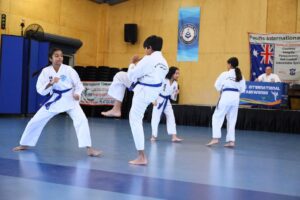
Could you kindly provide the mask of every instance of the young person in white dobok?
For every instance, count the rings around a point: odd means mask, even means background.
[[[49,52],[49,60],[51,61],[52,65],[43,69],[37,80],[36,88],[38,93],[44,96],[50,94],[51,96],[49,100],[40,108],[27,125],[22,135],[20,142],[20,146],[16,147],[12,150],[17,151],[25,150],[30,147],[35,146],[44,127],[51,118],[60,113],[65,112],[72,118],[78,141],[78,146],[81,148],[86,148],[89,156],[101,156],[101,151],[96,150],[91,147],[91,140],[89,127],[87,119],[79,104],[81,93],[84,88],[76,71],[70,66],[62,64],[63,60],[63,53],[61,49],[55,48]]]
[[[180,142],[183,140],[177,137],[176,124],[174,114],[170,100],[170,99],[175,100],[177,99],[177,96],[179,92],[178,88],[178,84],[177,81],[179,77],[179,70],[177,67],[171,66],[173,67],[170,67],[163,84],[163,88],[158,98],[154,104],[153,107],[151,123],[152,130],[152,134],[151,141],[153,142],[157,140],[158,128],[159,123],[161,119],[161,115],[164,113],[166,116],[166,120],[167,130],[168,134],[172,136],[172,142]]]
[[[158,36],[152,35],[145,40],[143,46],[145,50],[146,55],[141,59],[136,56],[133,57],[130,65],[128,71],[128,77],[129,81],[133,82],[130,88],[134,90],[134,95],[132,101],[132,105],[130,110],[129,119],[131,129],[138,154],[137,158],[129,162],[130,164],[139,165],[146,165],[148,161],[144,152],[144,143],[145,143],[143,127],[143,119],[145,111],[148,105],[153,102],[157,99],[162,89],[162,85],[164,81],[165,77],[168,72],[168,65],[166,61],[161,52],[163,42],[162,38]]]
[[[228,59],[227,64],[228,71],[222,73],[217,79],[215,83],[215,87],[217,91],[221,92],[219,101],[215,109],[212,120],[212,140],[206,146],[211,146],[219,143],[219,139],[221,138],[221,129],[224,121],[225,115],[227,120],[227,131],[226,142],[225,147],[235,147],[235,128],[238,112],[240,97],[240,93],[244,92],[246,88],[246,84],[241,72],[240,68],[238,67],[239,63],[237,57],[233,57]]]

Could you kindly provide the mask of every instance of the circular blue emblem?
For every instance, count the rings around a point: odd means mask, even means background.
[[[192,24],[184,24],[180,30],[179,35],[180,40],[184,43],[187,44],[192,44],[198,37],[198,29]]]
[[[67,77],[65,75],[61,75],[60,78],[61,81],[65,81]]]

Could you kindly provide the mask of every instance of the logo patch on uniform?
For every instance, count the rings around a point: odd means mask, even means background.
[[[158,68],[158,67],[164,70],[167,70],[167,66],[162,63],[159,63],[155,65],[154,68]]]
[[[61,75],[60,78],[61,81],[64,81],[68,78],[64,75]]]
[[[163,91],[166,91],[166,84],[164,84],[163,89]]]
[[[180,34],[180,39],[183,43],[188,44],[192,44],[198,37],[198,31],[196,27],[192,24],[184,24],[181,30],[180,31],[179,36]]]

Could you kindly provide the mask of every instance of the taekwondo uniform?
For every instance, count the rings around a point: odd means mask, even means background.
[[[131,90],[133,87],[134,94],[131,108],[129,116],[129,120],[135,144],[137,150],[144,150],[144,134],[142,121],[144,116],[144,113],[148,105],[153,102],[157,99],[162,89],[162,84],[168,71],[168,65],[161,52],[159,51],[154,51],[151,55],[147,55],[142,58],[137,64],[130,64],[127,75],[130,81],[134,83],[131,87]]]
[[[167,131],[169,135],[174,134],[176,134],[176,126],[174,114],[170,100],[171,99],[175,101],[177,97],[176,93],[178,89],[178,85],[176,81],[175,81],[171,84],[169,79],[165,79],[163,84],[163,88],[157,100],[157,105],[153,107],[151,123],[152,131],[152,135],[157,138],[158,126],[158,125],[160,121],[162,113],[165,113],[166,117]]]
[[[109,88],[108,93],[108,95],[121,102],[122,102],[125,94],[126,88],[130,88],[130,87],[132,84],[128,77],[127,72],[119,72],[114,76],[113,81]]]
[[[240,97],[240,93],[244,92],[246,88],[246,84],[244,79],[238,82],[235,81],[236,76],[235,73],[235,69],[230,69],[230,70],[221,74],[217,79],[215,83],[215,88],[221,92],[220,98],[218,104],[215,109],[212,120],[212,124],[213,138],[221,138],[221,128],[223,124],[225,115],[227,120],[227,132],[226,141],[228,142],[230,141],[235,142],[235,128],[237,117]]]
[[[76,71],[72,67],[67,65],[61,64],[61,65],[57,73],[51,65],[43,69],[40,75],[39,75],[36,87],[38,93],[44,96],[50,93],[51,97],[37,112],[29,122],[26,127],[24,131],[20,141],[20,145],[29,146],[35,146],[44,127],[49,120],[56,115],[60,113],[65,112],[72,118],[74,127],[77,135],[79,147],[91,147],[91,143],[90,132],[87,118],[81,108],[78,101],[73,98],[73,94],[77,94],[80,96],[84,88]],[[46,89],[45,88],[54,77],[59,77],[60,79],[58,82]]]
[[[279,79],[278,75],[272,73],[269,75],[268,76],[265,72],[264,74],[262,74],[256,79],[260,82],[281,82],[280,77]]]

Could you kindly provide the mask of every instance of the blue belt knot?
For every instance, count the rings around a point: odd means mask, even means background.
[[[160,94],[158,95],[163,98],[164,98],[163,102],[158,105],[158,109],[160,109],[163,105],[162,113],[163,113],[166,107],[168,102],[171,98],[171,95],[167,95],[167,96]]]
[[[71,89],[59,90],[54,89],[52,90],[53,92],[51,96],[49,96],[49,100],[53,95],[55,93],[59,95],[52,101],[46,103],[45,106],[48,111],[51,105],[52,104],[59,100],[60,99],[61,99],[63,93],[65,93],[71,90],[73,88],[69,88]]]

